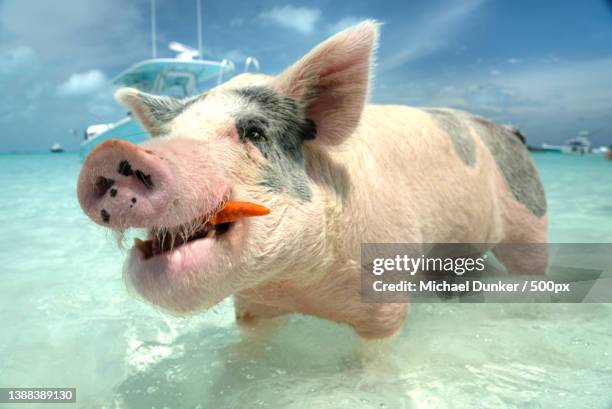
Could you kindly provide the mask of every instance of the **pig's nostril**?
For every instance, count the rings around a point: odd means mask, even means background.
[[[134,171],[136,177],[148,188],[152,188],[153,184],[151,179],[151,175],[146,175],[141,171],[139,170]]]
[[[100,213],[102,218],[103,222],[108,223],[109,223],[110,219],[110,214],[104,209],[102,209]]]
[[[96,180],[95,184],[94,185],[94,193],[97,198],[102,197],[111,187],[115,182],[114,180],[100,176]]]
[[[124,176],[131,176],[133,172],[130,163],[126,160],[124,160],[119,163],[118,170],[117,168],[118,173]]]

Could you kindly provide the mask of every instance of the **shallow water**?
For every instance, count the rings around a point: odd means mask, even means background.
[[[81,164],[74,155],[0,155],[0,171],[3,177],[0,201],[0,309],[4,321],[0,336],[0,387],[15,386],[77,387],[78,408],[524,408],[610,408],[612,398],[612,304],[559,305],[491,304],[483,305],[415,304],[407,324],[387,355],[385,364],[364,371],[358,357],[358,339],[350,329],[309,317],[295,316],[264,345],[240,345],[230,300],[205,314],[187,319],[169,317],[127,296],[121,277],[122,256],[111,237],[81,214],[75,196],[75,181]],[[597,157],[572,157],[542,154],[534,156],[545,182],[550,211],[550,240],[556,242],[612,242],[612,163]]]

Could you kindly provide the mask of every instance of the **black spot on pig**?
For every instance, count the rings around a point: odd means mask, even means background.
[[[437,123],[449,136],[459,157],[468,165],[473,165],[475,161],[475,143],[469,131],[472,127],[489,150],[515,199],[525,205],[535,216],[540,217],[546,214],[547,208],[544,190],[536,169],[525,145],[526,137],[517,129],[507,125],[499,125],[480,117],[462,111],[449,109],[426,109],[426,111],[433,115]]]
[[[112,179],[107,178],[103,177],[98,177],[94,186],[94,191],[95,189],[96,196],[100,197],[102,196],[114,185],[115,181]],[[110,189],[113,190],[115,189]]]
[[[476,149],[474,140],[469,129],[452,110],[442,109],[426,109],[425,111],[432,115],[434,120],[439,128],[446,133],[451,140],[456,153],[463,162],[469,166],[474,166],[476,158]]]
[[[145,174],[140,170],[136,170],[135,175],[147,188],[152,188],[153,186],[151,175],[147,175]]]
[[[307,118],[303,108],[292,99],[278,94],[271,88],[262,86],[254,86],[240,89],[235,91],[244,101],[246,107],[237,114],[235,118],[237,130],[241,140],[245,143],[249,142],[258,148],[267,161],[262,170],[260,183],[276,193],[286,191],[302,200],[307,201],[311,199],[311,192],[308,177],[306,171],[303,150],[303,142],[316,138],[316,125],[311,119]]]
[[[113,188],[111,189],[110,190],[110,195],[111,197],[115,197],[117,194],[117,190]]]
[[[526,147],[524,135],[514,128],[506,125],[499,125],[480,117],[471,116],[467,118],[474,127],[494,158],[501,173],[505,179],[514,197],[523,204],[537,217],[542,217],[547,211],[546,199],[543,187],[530,155]]]
[[[137,200],[135,197],[132,197],[131,200],[132,203],[135,204]]]
[[[526,138],[522,131],[518,129],[508,125],[503,125],[504,128],[508,131],[513,134],[521,141],[523,145],[526,145]]]
[[[124,176],[131,176],[133,173],[130,163],[126,160],[124,160],[119,163],[118,170],[117,168],[118,173]]]
[[[104,209],[102,209],[100,213],[101,214],[101,218],[103,222],[108,223],[110,220],[110,214]]]

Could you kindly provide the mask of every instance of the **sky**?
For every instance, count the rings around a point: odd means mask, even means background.
[[[373,17],[383,23],[370,102],[422,106],[445,106],[466,110],[522,128],[531,144],[562,142],[584,130],[591,131],[595,145],[612,144],[612,0],[565,1],[440,0],[420,1],[353,0],[349,1],[245,0],[203,1],[203,39],[205,59],[232,59],[241,72],[245,56],[254,56],[260,61],[262,73],[277,74],[326,37],[362,20]],[[111,79],[130,65],[151,57],[149,0],[0,0],[0,152],[45,151],[56,141],[72,152],[78,150],[83,131],[90,124],[113,122],[122,118],[126,112],[113,100]],[[171,57],[175,54],[166,47],[171,40],[197,47],[196,0],[156,0],[158,56]]]

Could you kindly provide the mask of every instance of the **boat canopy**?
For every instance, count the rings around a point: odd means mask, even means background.
[[[200,84],[214,78],[219,79],[224,73],[233,69],[226,61],[222,62],[202,60],[186,60],[170,58],[160,58],[141,61],[127,69],[113,79],[113,84],[119,86],[128,86],[137,88],[142,91],[156,94],[182,97],[190,95],[198,91]]]

